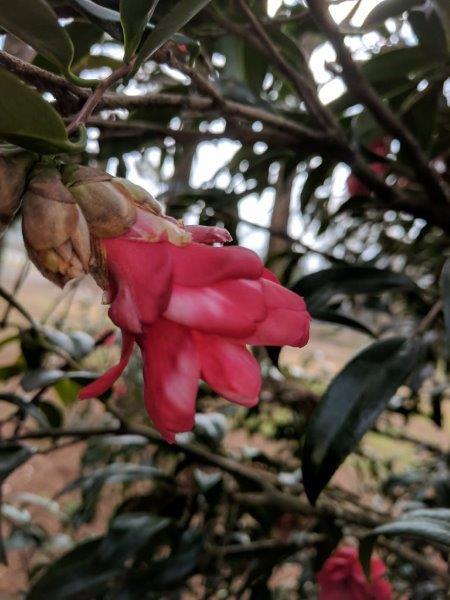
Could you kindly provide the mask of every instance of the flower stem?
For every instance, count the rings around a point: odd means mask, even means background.
[[[84,124],[91,115],[107,90],[111,86],[129,74],[135,61],[130,62],[122,65],[111,73],[104,81],[102,81],[88,98],[79,112],[70,123],[67,127],[67,131],[68,135],[74,133],[80,125]]]

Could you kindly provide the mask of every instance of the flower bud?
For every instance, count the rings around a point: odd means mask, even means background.
[[[136,208],[133,196],[128,187],[123,184],[123,180],[119,180],[100,170],[76,165],[69,165],[63,169],[63,180],[81,209],[85,217],[92,235],[101,238],[118,237],[130,228],[136,220]]]
[[[160,203],[146,190],[140,186],[122,178],[114,178],[113,183],[117,188],[126,190],[126,193],[130,194],[135,204],[157,215],[162,215],[162,208]]]
[[[45,277],[62,287],[66,283],[72,279],[88,272],[91,253],[90,235],[88,226],[82,213],[71,194],[62,183],[60,173],[55,167],[41,165],[33,171],[30,183],[23,199],[23,213],[22,227],[24,239],[30,258]]]
[[[33,155],[25,152],[21,152],[10,156],[0,156],[0,235],[5,230],[19,208],[21,200],[25,187],[27,172],[34,160]]]

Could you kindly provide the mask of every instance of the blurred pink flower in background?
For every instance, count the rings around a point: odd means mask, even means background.
[[[80,398],[96,397],[106,391],[122,373],[128,362],[135,342],[140,346],[144,365],[144,397],[147,410],[155,425],[168,442],[174,441],[176,433],[191,430],[194,424],[196,399],[199,380],[203,379],[216,393],[233,402],[248,407],[254,406],[258,401],[261,385],[260,366],[245,345],[295,346],[300,348],[308,342],[310,318],[303,300],[297,295],[281,286],[275,276],[265,268],[258,256],[250,250],[234,246],[222,247],[206,245],[231,241],[228,231],[217,227],[183,226],[173,219],[137,208],[137,221],[122,236],[101,239],[102,248],[105,252],[108,272],[108,297],[110,318],[122,331],[122,354],[119,363],[81,391]]]
[[[386,568],[381,558],[372,558],[371,563],[371,576],[369,582],[363,571],[356,548],[350,547],[343,547],[336,550],[325,562],[322,569],[316,577],[320,587],[318,600],[392,600],[392,588],[390,584],[384,577]]]
[[[368,188],[362,183],[356,175],[350,174],[347,180],[347,188],[348,192],[351,197],[356,196],[368,195],[370,192]],[[369,145],[369,149],[376,155],[385,158],[389,151],[389,145],[384,139],[377,139]],[[382,178],[386,175],[388,169],[386,163],[382,162],[372,161],[370,165],[371,170],[377,175]]]

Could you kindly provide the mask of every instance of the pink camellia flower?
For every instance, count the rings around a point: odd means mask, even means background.
[[[203,379],[213,390],[226,399],[247,407],[254,406],[258,401],[261,385],[261,376],[258,362],[245,345],[304,346],[308,340],[310,319],[304,301],[297,295],[282,287],[274,275],[265,268],[256,254],[244,248],[211,246],[207,244],[228,242],[232,239],[226,230],[215,227],[183,226],[173,219],[138,208],[136,221],[122,236],[99,239],[107,259],[109,317],[122,331],[122,353],[119,363],[81,391],[80,398],[96,397],[106,391],[122,373],[128,362],[135,342],[140,346],[144,365],[144,395],[146,408],[155,425],[167,441],[173,442],[176,433],[191,430],[194,424],[196,398],[199,379]]]
[[[365,576],[355,548],[351,547],[342,547],[334,552],[325,562],[322,569],[316,577],[320,587],[318,600],[392,600],[392,587],[384,577],[386,567],[381,559],[375,557],[371,561],[371,576],[369,582]]]
[[[350,197],[368,195],[370,192],[368,188],[355,175],[351,174],[347,179],[347,189]],[[389,147],[384,139],[377,139],[369,145],[370,150],[376,155],[385,158],[389,151]],[[370,165],[371,170],[380,177],[384,177],[388,171],[386,163],[374,161]]]

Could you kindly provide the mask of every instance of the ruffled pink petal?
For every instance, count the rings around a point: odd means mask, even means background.
[[[271,309],[268,316],[263,322],[258,324],[256,332],[244,340],[251,345],[278,346],[284,346],[303,347],[308,343],[309,337],[309,333],[310,317],[306,311],[296,311],[288,309]]]
[[[171,246],[171,251],[173,262],[174,283],[183,286],[191,287],[204,286],[228,279],[259,279],[263,272],[263,264],[257,255],[248,249],[235,246],[225,247],[212,247],[194,243],[183,248]]]
[[[255,331],[257,323],[266,317],[267,312],[260,281],[240,279],[238,280],[228,280],[200,288],[191,288],[174,285],[169,305],[164,315],[168,319],[205,333],[242,338],[244,336],[250,335]]]
[[[126,233],[122,235],[122,239],[146,241],[154,243],[166,241],[178,246],[184,246],[192,242],[192,237],[179,222],[172,218],[165,215],[158,215],[143,209],[137,208],[137,215],[135,223],[130,227]]]
[[[141,330],[141,324],[149,324],[155,321],[164,311],[168,304],[171,292],[172,270],[172,263],[168,242],[154,243],[149,243],[142,241],[125,240],[120,238],[102,239],[106,250],[111,290],[112,302],[109,314],[114,323],[123,329],[138,334]]]
[[[261,388],[261,376],[259,364],[252,354],[245,347],[214,336],[195,333],[194,338],[199,352],[201,368],[201,377],[216,393],[233,402],[247,407],[251,407],[257,404]]]
[[[193,225],[185,225],[185,230],[192,234],[193,241],[198,243],[205,244],[224,243],[231,242],[233,239],[230,233],[225,229],[220,227],[216,227]]]
[[[194,424],[195,414],[195,405],[200,374],[200,365],[197,350],[191,332],[186,328],[165,319],[161,319],[147,328],[137,340],[141,348],[144,365],[144,396],[146,408],[153,422],[164,438],[169,442],[173,442],[177,433],[191,430]]]
[[[267,316],[262,322],[258,323],[255,333],[240,341],[253,345],[287,346],[302,347],[308,343],[309,335],[310,317],[303,299],[289,290],[267,279],[262,279],[262,286],[268,312]]]
[[[101,395],[111,388],[115,381],[120,377],[127,365],[130,359],[135,341],[134,336],[124,331],[122,334],[122,347],[120,361],[96,380],[83,388],[80,392],[78,397],[82,400],[90,398],[95,398]]]

